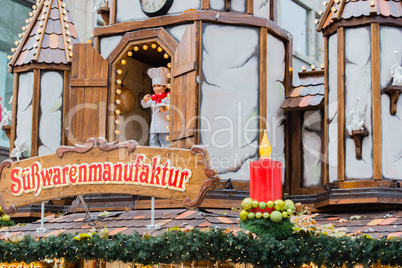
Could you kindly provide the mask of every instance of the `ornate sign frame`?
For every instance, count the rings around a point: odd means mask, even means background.
[[[199,206],[206,194],[214,188],[221,179],[215,170],[211,169],[207,150],[201,146],[194,146],[190,149],[157,148],[138,146],[137,142],[132,140],[117,144],[108,142],[103,138],[89,138],[84,145],[68,146],[62,146],[58,148],[56,154],[30,158],[15,162],[6,159],[0,166],[0,205],[5,213],[12,214],[19,207],[34,203],[71,196],[99,193],[140,195],[179,200],[183,200],[183,205],[188,208],[195,208]]]

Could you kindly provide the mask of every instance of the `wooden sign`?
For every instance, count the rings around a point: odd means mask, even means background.
[[[0,268],[46,268],[47,266],[46,264],[39,262],[35,262],[27,264],[28,263],[21,262],[19,263],[2,263],[0,264]]]
[[[185,207],[194,208],[199,206],[206,193],[213,189],[219,181],[219,177],[216,172],[210,168],[207,151],[202,146],[194,146],[190,149],[157,148],[140,146],[134,141],[129,141],[119,144],[109,143],[103,138],[90,138],[83,146],[78,145],[74,147],[66,146],[59,147],[55,154],[31,158],[17,162],[6,160],[0,166],[0,204],[4,212],[8,214],[15,212],[15,208],[38,202],[71,196],[100,193],[151,196],[178,200],[182,200]]]

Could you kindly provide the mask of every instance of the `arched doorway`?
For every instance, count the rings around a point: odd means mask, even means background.
[[[141,105],[141,101],[144,95],[148,94],[152,94],[152,87],[151,80],[147,74],[147,70],[152,67],[166,67],[172,70],[172,57],[179,44],[162,28],[156,29],[142,30],[130,33],[126,33],[118,45],[112,52],[107,59],[110,64],[109,107],[109,139],[121,142],[127,140],[136,140],[141,145],[148,145],[149,129],[151,118],[151,109],[144,109]]]

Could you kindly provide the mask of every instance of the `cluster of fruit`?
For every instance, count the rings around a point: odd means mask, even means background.
[[[248,219],[252,220],[253,219],[270,219],[272,222],[277,223],[281,222],[283,218],[288,218],[295,210],[295,206],[293,201],[289,199],[284,201],[280,199],[275,201],[261,202],[256,201],[250,198],[245,198],[240,205],[242,209],[239,216],[242,221],[247,221]],[[271,213],[267,212],[271,210]]]
[[[11,220],[9,215],[2,213],[2,210],[0,206],[0,216],[1,214],[0,221],[10,222],[9,221]],[[1,223],[0,225],[1,227]]]

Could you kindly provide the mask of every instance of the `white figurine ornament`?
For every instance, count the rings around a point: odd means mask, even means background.
[[[346,123],[346,128],[350,135],[354,134],[351,132],[354,130],[363,130],[364,128],[364,121],[366,114],[365,112],[361,112],[357,107],[358,102],[360,99],[361,98],[357,98],[356,104],[354,108],[348,113],[348,119]]]
[[[95,5],[94,8],[93,13],[95,13],[101,8],[99,7],[104,7],[107,2],[108,4],[108,0],[98,0]]]
[[[0,97],[0,102],[2,113],[1,111],[2,119],[0,123],[0,128],[8,125],[9,121],[11,121],[12,117],[12,113],[11,111],[7,111],[6,107],[3,104]]]
[[[391,68],[391,75],[393,79],[392,80],[392,85],[401,86],[402,86],[402,67],[398,62],[398,51],[395,51],[396,59],[396,63]]]
[[[19,140],[18,138],[14,141],[14,145],[15,147],[12,151],[10,155],[10,158],[16,157],[17,159],[17,161],[19,161],[21,156],[22,156],[23,152],[24,152],[28,149],[27,142],[24,140]]]

